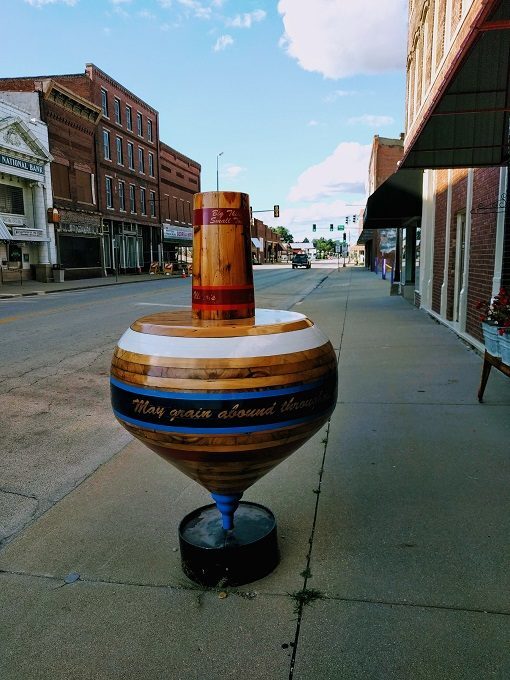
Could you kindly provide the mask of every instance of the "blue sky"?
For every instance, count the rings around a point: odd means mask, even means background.
[[[2,24],[10,29],[2,34],[1,76],[83,72],[86,62],[93,62],[160,112],[160,139],[202,164],[202,190],[216,189],[216,165],[219,152],[219,188],[248,192],[254,210],[264,210],[280,204],[280,218],[275,220],[270,213],[257,215],[269,225],[283,224],[299,239],[312,236],[312,223],[318,224],[317,236],[329,237],[329,223],[341,224],[345,215],[357,212],[364,201],[369,152],[374,134],[395,138],[404,130],[405,68],[407,0],[279,0],[1,0]]]

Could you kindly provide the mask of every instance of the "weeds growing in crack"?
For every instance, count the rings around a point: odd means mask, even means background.
[[[294,613],[299,616],[304,606],[311,604],[317,600],[324,599],[324,594],[320,591],[316,589],[311,589],[303,588],[302,590],[293,592],[288,594],[294,599]]]

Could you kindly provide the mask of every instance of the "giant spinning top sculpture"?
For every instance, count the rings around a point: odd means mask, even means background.
[[[208,585],[220,582],[233,585],[253,580],[271,571],[277,563],[276,526],[272,513],[261,505],[240,502],[243,492],[297,449],[325,423],[335,407],[337,390],[337,358],[327,337],[303,314],[279,310],[255,309],[251,249],[249,195],[233,192],[204,192],[194,196],[194,218],[192,311],[162,312],[136,320],[120,339],[114,353],[111,372],[112,407],[119,422],[152,450],[210,491],[222,518],[213,505],[200,508],[180,522],[181,555],[184,571],[195,580]]]

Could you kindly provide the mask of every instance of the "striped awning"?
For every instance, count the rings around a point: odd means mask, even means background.
[[[12,240],[13,238],[10,232],[2,219],[0,217],[0,240],[6,241],[7,240]]]

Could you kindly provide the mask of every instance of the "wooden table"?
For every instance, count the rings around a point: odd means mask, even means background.
[[[480,386],[478,392],[478,400],[481,404],[483,400],[483,396],[490,372],[491,368],[494,367],[500,371],[506,376],[510,377],[510,366],[502,362],[501,358],[492,355],[485,351]]]

